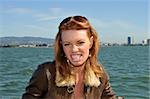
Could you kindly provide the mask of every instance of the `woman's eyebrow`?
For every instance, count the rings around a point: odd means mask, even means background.
[[[64,42],[62,39],[62,43],[71,43],[71,41],[64,40]],[[85,39],[78,39],[80,40],[75,40],[75,42],[85,41]]]
[[[71,43],[68,41],[62,41],[62,43]]]

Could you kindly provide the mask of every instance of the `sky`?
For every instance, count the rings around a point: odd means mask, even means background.
[[[150,20],[148,20],[148,15],[150,18],[149,9],[150,4],[149,0],[0,0],[0,37],[11,36],[23,37],[24,36],[30,36],[37,37],[52,38],[54,39],[58,30],[59,23],[65,18],[69,16],[78,15],[85,16],[90,22],[96,30],[98,33],[99,38],[101,42],[106,43],[127,43],[127,37],[130,36],[134,42],[135,43],[141,43],[143,39],[144,40],[150,38],[149,32],[150,34],[149,26]]]

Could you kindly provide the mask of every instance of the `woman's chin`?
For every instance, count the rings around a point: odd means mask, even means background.
[[[70,63],[74,66],[72,67],[79,67],[83,65],[85,63],[83,62],[72,62]]]

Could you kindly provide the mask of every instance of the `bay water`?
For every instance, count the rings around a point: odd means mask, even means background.
[[[150,61],[149,57],[150,55],[149,50],[150,52],[149,46],[111,46],[109,47],[103,47],[100,49],[99,56],[99,61],[104,67],[108,73],[110,78],[110,82],[113,89],[118,96],[122,96],[126,99],[149,99],[150,93]],[[52,61],[54,58],[54,49],[52,48],[0,48],[0,99],[21,99],[22,94],[25,92],[25,87],[27,86],[28,82],[32,75],[32,74],[39,64],[44,63],[42,62]]]

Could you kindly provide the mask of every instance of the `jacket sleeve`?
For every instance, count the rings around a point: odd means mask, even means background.
[[[22,95],[22,99],[37,99],[42,98],[40,97],[44,95],[45,92],[46,94],[48,84],[48,80],[47,79],[45,70],[43,66],[41,65],[40,64],[33,74],[29,82],[29,84],[26,88],[26,92]]]
[[[110,82],[107,82],[103,91],[102,95],[102,99],[116,99],[116,96],[111,87],[109,83]]]
[[[115,93],[113,91],[111,86],[109,82],[109,77],[107,73],[105,72],[104,76],[105,74],[104,78],[105,76],[104,80],[105,78],[104,85],[104,89],[102,93],[102,99],[117,99]]]

